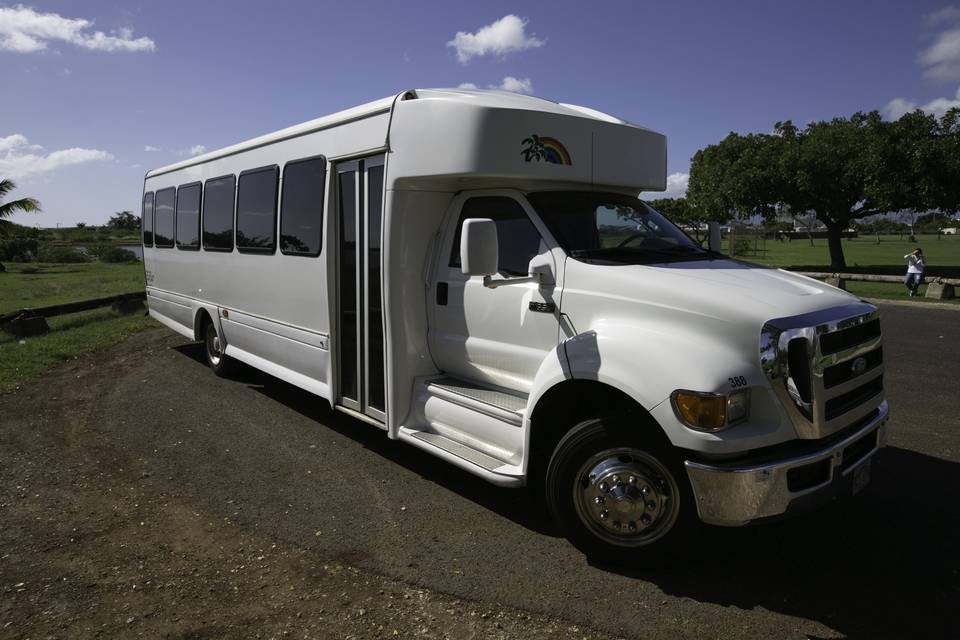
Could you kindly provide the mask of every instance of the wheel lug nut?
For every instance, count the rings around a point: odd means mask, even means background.
[[[650,515],[645,514],[641,517],[641,521],[645,524],[649,524],[651,521]]]
[[[608,486],[606,482],[601,482],[598,487],[601,492],[607,492],[609,487]]]
[[[611,478],[612,483],[616,486],[620,483],[620,480],[618,475],[613,475]]]
[[[628,477],[628,484],[633,485],[635,485],[636,481],[636,480],[635,476],[632,476],[632,475]]]
[[[636,531],[637,527],[635,521],[630,521],[628,525],[629,532],[630,531]]]
[[[646,505],[647,509],[651,511],[655,510],[657,506],[655,502],[654,501],[650,501],[646,503]]]
[[[645,496],[649,494],[650,492],[650,488],[646,485],[641,488],[641,494]]]
[[[620,529],[621,527],[621,523],[618,521],[614,521],[613,523],[613,527],[616,529]]]
[[[601,496],[597,496],[594,498],[594,502],[599,505],[603,505],[605,501],[603,497]]]
[[[600,516],[601,520],[606,520],[609,516],[609,515],[608,511],[605,510],[601,512],[599,518]]]

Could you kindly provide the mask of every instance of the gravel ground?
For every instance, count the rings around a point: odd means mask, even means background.
[[[960,332],[957,311],[884,306],[886,380],[893,411],[890,441],[864,494],[806,518],[746,529],[708,529],[687,561],[667,570],[639,573],[592,565],[556,533],[526,493],[495,488],[408,446],[387,440],[382,432],[325,409],[321,400],[249,369],[230,380],[216,379],[202,364],[200,350],[165,330],[147,331],[116,347],[73,362],[14,394],[0,395],[0,638],[166,637],[422,638],[957,638],[960,565],[956,544],[960,530]]]

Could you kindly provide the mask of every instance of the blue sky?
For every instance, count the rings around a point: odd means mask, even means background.
[[[4,70],[5,97],[0,105],[0,173],[18,182],[17,195],[40,198],[44,213],[16,216],[18,222],[46,226],[103,223],[116,210],[138,210],[144,172],[204,149],[210,150],[409,88],[472,85],[499,86],[599,109],[668,135],[671,195],[682,194],[692,154],[730,132],[769,131],[777,120],[808,121],[880,108],[889,118],[918,106],[935,112],[960,103],[960,6],[936,2],[639,2],[254,2],[91,1],[85,2],[38,2],[27,5],[0,4],[0,64]]]

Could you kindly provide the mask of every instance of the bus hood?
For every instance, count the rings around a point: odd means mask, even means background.
[[[562,308],[579,326],[599,320],[610,321],[617,317],[630,324],[660,321],[688,323],[694,316],[713,325],[710,319],[728,325],[728,331],[749,326],[751,336],[755,336],[764,322],[770,319],[791,316],[849,304],[858,300],[849,293],[807,277],[776,269],[747,264],[728,259],[643,265],[597,265],[566,259]]]

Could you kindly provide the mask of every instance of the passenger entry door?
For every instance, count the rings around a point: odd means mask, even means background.
[[[489,218],[496,222],[498,236],[499,278],[527,276],[531,260],[545,263],[556,278],[557,268],[554,256],[521,203],[509,195],[484,195],[464,198],[454,218],[447,220],[448,230],[445,234],[435,274],[429,343],[434,360],[440,369],[451,375],[528,394],[537,370],[547,354],[557,346],[559,331],[559,288],[535,283],[512,284],[492,289],[484,286],[482,278],[462,274],[460,258],[460,236],[463,220],[470,218]]]
[[[337,298],[338,302],[337,333],[337,372],[338,404],[365,414],[381,422],[386,422],[384,333],[381,287],[381,246],[384,181],[384,155],[339,164],[336,166],[337,212]]]

